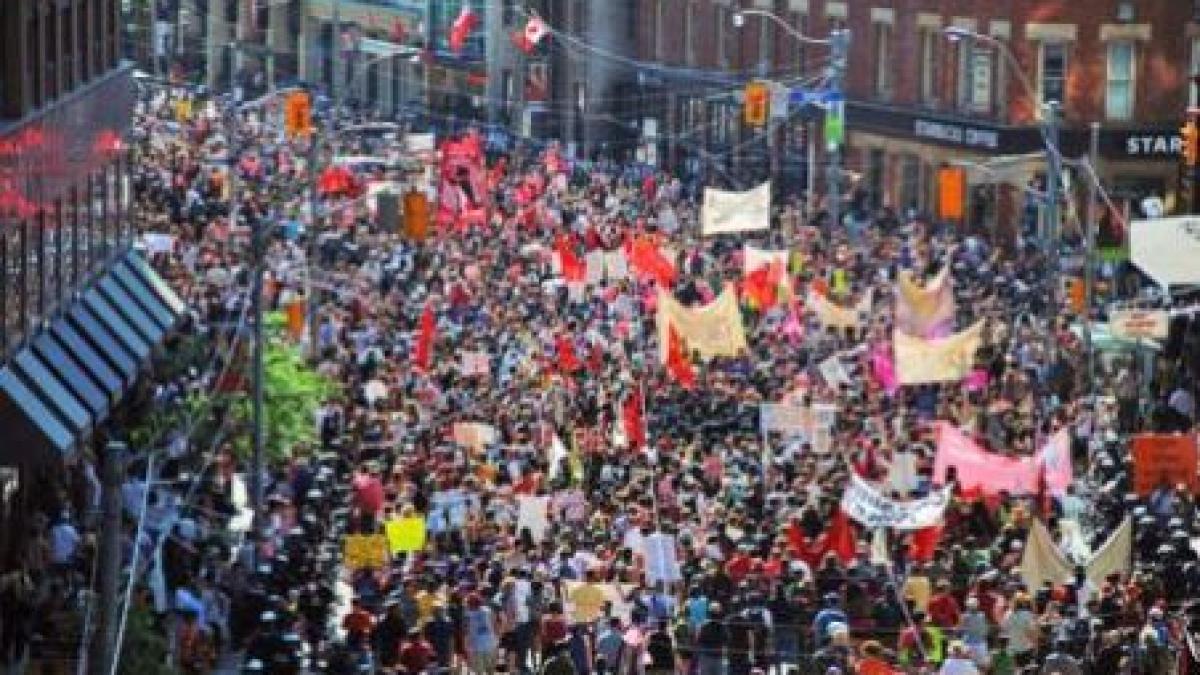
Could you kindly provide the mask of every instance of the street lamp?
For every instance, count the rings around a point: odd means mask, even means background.
[[[948,26],[941,32],[952,42],[970,40],[984,43],[998,51],[1008,64],[1033,104],[1035,118],[1039,123],[1046,154],[1046,185],[1045,228],[1041,235],[1043,249],[1051,267],[1048,316],[1052,318],[1057,310],[1058,286],[1061,275],[1058,246],[1060,242],[1058,206],[1062,165],[1058,136],[1058,101],[1041,102],[1042,97],[1029,79],[1015,55],[1004,42],[995,38],[961,26]],[[1089,297],[1084,312],[1085,340],[1090,354],[1092,347],[1089,312],[1091,300]],[[1088,224],[1088,258],[1084,264],[1090,267],[1091,228]]]
[[[833,39],[821,39],[808,36],[800,32],[790,25],[783,19],[770,11],[754,9],[736,10],[732,16],[733,25],[739,29],[744,27],[746,16],[759,16],[765,19],[770,20],[778,25],[793,38],[803,43],[817,45],[833,45]]]
[[[827,46],[831,53],[830,64],[827,69],[828,87],[833,94],[841,95],[847,65],[850,36],[849,30],[843,29],[832,30],[828,38],[822,39],[805,35],[775,13],[758,9],[743,9],[732,13],[732,23],[737,28],[743,28],[747,16],[758,16],[774,23],[792,38],[803,44]],[[831,128],[829,124],[830,116],[836,116],[838,127],[837,136],[827,134],[829,161],[827,172],[828,207],[831,222],[835,227],[841,222],[841,192],[840,183],[842,171],[841,143],[844,126],[844,102],[839,100],[827,103],[826,116],[827,130]]]

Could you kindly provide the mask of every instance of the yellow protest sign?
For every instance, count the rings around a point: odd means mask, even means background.
[[[388,556],[388,539],[383,535],[349,535],[345,537],[343,551],[343,563],[348,570],[356,570],[368,568],[380,569],[387,564]]]
[[[394,554],[402,552],[416,552],[424,549],[426,540],[426,522],[423,516],[413,516],[402,518],[396,518],[385,522],[385,531],[390,551]]]

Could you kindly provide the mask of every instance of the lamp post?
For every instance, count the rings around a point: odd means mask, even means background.
[[[842,146],[844,139],[844,100],[842,96],[850,42],[850,31],[845,29],[834,30],[824,39],[807,36],[790,25],[775,13],[759,9],[744,9],[733,13],[732,18],[735,27],[743,28],[747,16],[757,16],[773,22],[792,38],[804,44],[829,47],[831,54],[830,63],[827,69],[828,86],[835,100],[830,102],[826,110],[826,139],[829,158],[826,176],[830,218],[835,227],[841,221],[841,196]],[[812,167],[810,162],[809,171],[811,176]]]
[[[943,29],[943,34],[952,41],[976,41],[986,44],[996,50],[1010,65],[1009,70],[1015,74],[1025,92],[1034,103],[1035,119],[1039,120],[1041,133],[1046,150],[1047,185],[1046,224],[1041,236],[1044,253],[1050,257],[1057,259],[1056,246],[1058,242],[1058,197],[1062,165],[1058,144],[1059,102],[1049,101],[1039,106],[1039,93],[1024,71],[1021,64],[1008,46],[996,38],[959,26],[951,26]]]
[[[1038,106],[1041,97],[1026,74],[1017,58],[1005,43],[993,37],[959,26],[951,26],[943,29],[943,34],[952,41],[969,40],[981,42],[992,47],[1008,62],[1028,97],[1034,102],[1035,117],[1038,121],[1046,154],[1046,185],[1045,224],[1040,236],[1043,252],[1050,267],[1047,312],[1046,359],[1054,359],[1056,347],[1052,322],[1058,313],[1061,279],[1059,247],[1060,241],[1060,230],[1058,204],[1062,166],[1062,159],[1059,147],[1059,120],[1060,102],[1048,101]],[[1085,264],[1092,265],[1089,259]]]

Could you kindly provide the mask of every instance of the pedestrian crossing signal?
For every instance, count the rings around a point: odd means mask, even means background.
[[[765,125],[769,114],[770,90],[766,83],[760,82],[751,82],[746,87],[744,94],[744,112],[745,122],[748,126],[761,127]]]
[[[293,92],[288,95],[285,101],[284,112],[284,122],[287,135],[292,138],[309,135],[311,128],[311,104],[309,96],[306,92]]]

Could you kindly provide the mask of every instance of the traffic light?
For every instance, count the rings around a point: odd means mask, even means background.
[[[766,83],[754,81],[747,84],[744,94],[744,114],[745,122],[748,126],[761,127],[766,124],[769,112],[770,90]]]
[[[293,138],[306,135],[311,132],[311,105],[308,93],[300,91],[288,94],[284,108],[284,122],[287,135]]]
[[[1200,119],[1200,115],[1192,113],[1180,131],[1182,139],[1182,153],[1185,164],[1190,167],[1194,167],[1200,164]]]

